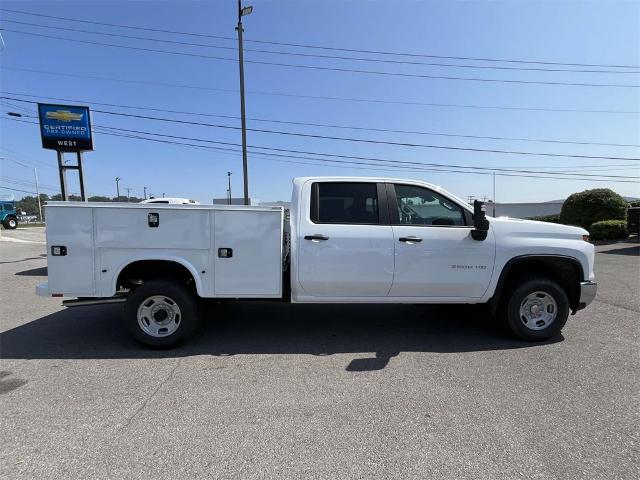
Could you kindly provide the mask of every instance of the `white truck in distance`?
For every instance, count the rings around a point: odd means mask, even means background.
[[[595,298],[594,249],[584,228],[505,218],[487,218],[480,201],[472,207],[439,187],[418,181],[382,178],[316,177],[294,179],[289,221],[282,207],[51,202],[46,205],[48,282],[37,287],[38,295],[79,297],[62,302],[67,306],[123,302],[123,318],[134,337],[149,346],[169,347],[191,336],[200,321],[199,299],[268,299],[298,303],[376,303],[487,304],[493,313],[503,319],[515,335],[525,340],[544,340],[560,333],[569,315],[585,307]]]

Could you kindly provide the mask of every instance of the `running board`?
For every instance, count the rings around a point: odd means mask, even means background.
[[[127,297],[116,297],[94,298],[81,298],[66,300],[62,301],[62,305],[66,307],[71,307],[92,305],[109,304],[113,304],[124,303],[127,299]]]

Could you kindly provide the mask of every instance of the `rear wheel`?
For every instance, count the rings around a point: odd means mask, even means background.
[[[174,346],[190,337],[198,327],[200,319],[197,296],[177,281],[166,279],[147,281],[132,292],[123,308],[123,318],[130,332],[135,339],[149,346],[161,348],[166,348]]]
[[[3,222],[3,226],[7,229],[16,229],[18,225],[18,220],[14,217],[7,217]]]
[[[554,281],[544,278],[531,278],[523,281],[514,289],[506,299],[502,309],[502,317],[514,335],[524,340],[537,341],[549,339],[559,334],[567,321],[569,310],[569,301],[566,293],[562,287]]]

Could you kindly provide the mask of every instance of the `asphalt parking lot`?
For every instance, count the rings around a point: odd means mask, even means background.
[[[171,351],[150,351],[134,343],[120,326],[117,306],[62,308],[59,299],[36,298],[33,288],[46,277],[43,228],[1,231],[0,248],[1,282],[0,477],[9,479],[36,478],[76,479],[101,478],[249,478],[515,479],[636,479],[640,477],[640,374],[640,244],[626,243],[598,247],[597,261],[598,299],[587,309],[570,318],[562,337],[541,345],[514,341],[475,308],[409,306],[312,306],[259,303],[226,305],[210,311],[206,328],[187,346]]]

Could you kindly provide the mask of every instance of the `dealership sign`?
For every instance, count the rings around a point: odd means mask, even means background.
[[[93,143],[89,108],[84,106],[75,106],[44,104],[38,104],[42,144],[44,149],[52,149],[63,152],[77,152],[93,150]]]

